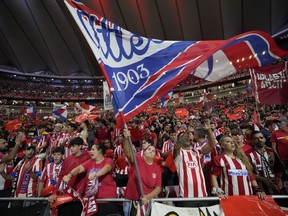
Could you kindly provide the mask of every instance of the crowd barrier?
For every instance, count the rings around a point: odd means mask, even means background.
[[[33,215],[42,216],[49,216],[49,211],[48,198],[24,198],[0,197],[0,202],[7,201],[31,201],[36,203],[35,205],[27,207],[2,209],[0,210],[0,214],[4,216],[13,216],[17,215],[26,216],[35,216]],[[156,198],[152,201],[161,202],[159,203],[164,202],[166,203],[171,202],[183,202],[187,201],[192,202],[212,201],[219,202],[219,198],[217,197],[205,197],[203,198]],[[271,196],[279,206],[285,206],[288,210],[288,196],[286,195],[274,195],[272,196]],[[106,198],[104,199],[97,199],[96,202],[128,202],[131,201],[123,198]]]

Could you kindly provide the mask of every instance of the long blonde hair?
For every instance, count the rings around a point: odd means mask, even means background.
[[[250,174],[251,172],[252,174],[253,168],[248,158],[245,153],[236,143],[233,138],[229,135],[223,135],[219,141],[222,146],[223,143],[225,138],[227,138],[227,137],[231,138],[235,145],[235,149],[233,153],[234,156],[242,161],[246,167],[246,168]]]

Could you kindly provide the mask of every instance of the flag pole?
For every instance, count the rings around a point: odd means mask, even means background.
[[[144,193],[141,179],[140,174],[139,168],[138,167],[138,163],[137,163],[135,154],[133,150],[132,139],[131,141],[131,136],[128,136],[128,141],[132,157],[133,157],[134,164],[137,176],[138,186],[139,186],[141,198],[145,197],[144,196]],[[124,122],[124,127],[127,131],[128,129],[126,122],[125,124]]]

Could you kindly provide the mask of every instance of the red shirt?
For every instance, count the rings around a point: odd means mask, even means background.
[[[98,192],[96,198],[116,198],[116,184],[112,176],[112,172],[110,172],[103,176],[101,176],[98,180]],[[88,175],[91,173],[96,173],[100,171],[105,165],[109,165],[113,171],[113,169],[114,165],[113,160],[109,158],[105,158],[101,163],[97,164],[96,163],[95,161],[91,159],[87,161],[83,164],[81,165],[84,167],[86,174],[86,178],[88,178]]]
[[[141,130],[140,130],[138,126],[134,127],[129,127],[129,128],[131,135],[131,139],[132,143],[137,142],[135,141],[140,141],[142,138],[143,134]]]
[[[4,190],[8,189],[12,187],[12,181],[9,181],[5,180],[0,174],[0,191],[3,190]],[[11,174],[14,168],[14,165],[12,159],[11,161],[5,162],[5,165],[4,172],[9,175]],[[0,153],[0,162],[1,162],[3,157],[4,157],[5,153],[4,155],[1,151]]]
[[[54,194],[57,193],[59,187],[63,177],[72,171],[77,166],[82,164],[88,160],[92,158],[87,150],[83,150],[81,154],[77,157],[76,157],[73,155],[68,156],[64,161],[59,175],[58,178],[57,184],[53,192]],[[69,182],[69,184],[73,189],[77,190],[77,189],[82,183],[83,179],[84,179],[86,174],[85,173],[81,173],[76,176],[73,176]]]
[[[145,195],[146,195],[153,191],[156,186],[157,186],[161,187],[162,183],[162,175],[161,170],[159,165],[158,165],[154,162],[150,165],[145,162],[144,157],[139,156],[141,155],[136,155],[136,159],[137,161],[142,183],[143,190]],[[126,191],[126,198],[132,200],[140,200],[140,190],[138,186],[138,183],[137,176],[134,164],[134,162],[131,167],[131,171],[129,175],[129,178]]]
[[[109,128],[107,127],[98,127],[96,130],[96,137],[98,141],[98,142],[102,142],[106,139],[110,139],[111,137],[111,132]]]
[[[270,140],[272,144],[274,141],[276,144],[277,151],[280,158],[280,160],[288,160],[288,131],[284,131],[280,129],[281,130],[279,130],[272,132]]]

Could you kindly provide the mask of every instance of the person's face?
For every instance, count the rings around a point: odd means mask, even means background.
[[[242,143],[244,140],[244,136],[242,134],[236,133],[238,134],[232,134],[233,139],[237,142],[235,143]]]
[[[280,129],[286,128],[287,126],[286,122],[282,121],[278,124]]]
[[[224,130],[224,135],[231,135],[231,129],[229,127],[225,127]]]
[[[170,129],[170,126],[166,126],[165,129],[166,131],[170,131],[171,127]]]
[[[189,138],[192,142],[194,139],[194,135],[191,131],[189,134]]]
[[[230,137],[224,137],[222,143],[221,142],[221,147],[223,148],[225,152],[232,152],[234,151],[236,146],[235,147],[235,143],[234,140]]]
[[[0,150],[1,152],[8,151],[8,144],[5,139],[0,139]]]
[[[33,158],[35,156],[36,150],[33,148],[29,148],[31,149],[26,149],[24,152],[26,158],[29,159]]]
[[[212,130],[215,130],[216,128],[216,124],[214,123],[210,123],[210,126]]]
[[[142,145],[142,149],[144,150],[150,145],[152,144],[150,143],[145,140],[143,140]]]
[[[265,146],[265,144],[266,140],[262,133],[256,133],[258,134],[254,134],[253,139],[254,144],[258,147],[261,148]]]
[[[101,154],[101,150],[98,150],[96,146],[97,145],[93,145],[90,151],[91,157],[93,160],[97,160],[95,159]]]
[[[177,137],[176,133],[171,133],[170,135],[170,139],[172,142],[176,142],[177,141]]]
[[[190,146],[191,142],[188,134],[187,133],[183,133],[183,135],[182,133],[178,139],[178,141],[184,144],[184,146]]]
[[[109,149],[111,148],[111,144],[109,140],[105,140],[104,142],[105,146]]]
[[[59,152],[55,152],[55,154],[54,152],[52,156],[54,160],[55,165],[56,164],[60,164],[61,163],[63,159],[63,155]]]
[[[82,146],[80,145],[72,145],[70,148],[71,154],[73,155],[77,155],[81,150]]]
[[[144,153],[144,154],[146,157],[154,159],[154,158],[156,154],[156,148],[153,146],[151,145],[147,148],[146,149]]]
[[[60,132],[62,129],[63,128],[59,126],[55,126],[54,128],[54,132]]]

